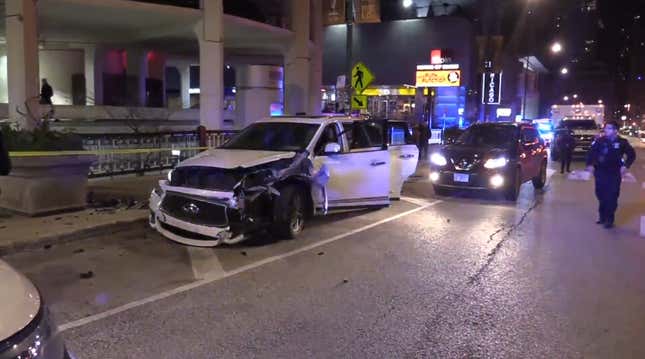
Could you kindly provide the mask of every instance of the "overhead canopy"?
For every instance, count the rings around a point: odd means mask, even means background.
[[[38,0],[40,40],[46,43],[94,43],[126,45],[131,44],[139,44],[170,52],[191,52],[199,50],[194,29],[203,14],[199,9],[122,0]],[[224,15],[224,47],[233,50],[254,49],[261,53],[280,53],[287,47],[293,36],[291,31],[230,15]],[[4,8],[4,1],[0,0],[0,7]],[[4,34],[4,21],[0,30]]]

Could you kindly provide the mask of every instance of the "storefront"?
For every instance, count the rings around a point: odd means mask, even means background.
[[[352,53],[352,63],[361,61],[373,72],[375,79],[371,86],[363,91],[368,100],[366,112],[374,116],[395,119],[404,119],[417,123],[430,119],[431,128],[444,128],[465,125],[474,119],[476,111],[469,109],[469,92],[478,92],[473,85],[477,80],[473,81],[474,30],[468,20],[457,17],[438,17],[371,24],[359,24],[354,26]],[[327,112],[346,111],[348,95],[338,78],[346,73],[346,25],[335,25],[325,28],[323,82],[325,86],[322,93],[323,107]],[[476,110],[477,104],[473,101],[472,107]]]

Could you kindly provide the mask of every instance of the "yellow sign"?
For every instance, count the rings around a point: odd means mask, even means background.
[[[416,72],[416,87],[453,87],[460,86],[461,74],[460,70],[420,70]]]
[[[352,69],[351,85],[355,89],[356,93],[360,94],[372,83],[375,78],[371,72],[362,62],[358,62]]]
[[[354,109],[367,109],[368,97],[365,95],[352,95],[351,102],[351,108]]]

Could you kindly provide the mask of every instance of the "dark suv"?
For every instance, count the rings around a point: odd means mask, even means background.
[[[440,195],[447,194],[452,189],[468,189],[502,191],[507,199],[515,202],[519,194],[520,187],[524,182],[531,181],[536,189],[542,188],[546,183],[547,152],[544,142],[540,137],[536,128],[532,125],[509,123],[484,123],[471,125],[453,144],[444,146],[431,154],[430,161],[431,170],[430,177],[436,193]]]

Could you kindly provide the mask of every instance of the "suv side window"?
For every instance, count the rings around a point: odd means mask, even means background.
[[[352,140],[350,147],[351,150],[365,149],[378,147],[379,148],[384,145],[384,137],[383,124],[375,121],[356,121],[352,127],[352,132],[351,136]]]
[[[531,143],[535,143],[539,142],[539,135],[537,130],[533,128],[523,128],[521,134],[521,139],[523,144]]]
[[[324,155],[324,149],[326,144],[334,142],[340,144],[342,150],[342,142],[341,144],[338,128],[336,124],[330,124],[325,127],[315,147],[314,151],[315,155]]]

